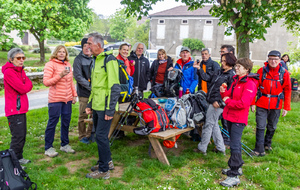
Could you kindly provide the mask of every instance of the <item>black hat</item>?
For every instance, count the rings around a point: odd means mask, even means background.
[[[81,46],[83,50],[84,43],[85,44],[87,44],[88,38],[83,38],[81,41]]]
[[[280,58],[281,58],[281,53],[280,52],[276,50],[273,50],[269,52],[268,56],[276,56]]]

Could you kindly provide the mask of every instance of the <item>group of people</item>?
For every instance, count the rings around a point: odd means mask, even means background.
[[[231,186],[240,183],[238,176],[242,174],[241,138],[243,130],[247,124],[250,106],[253,113],[256,107],[256,142],[253,156],[264,156],[266,151],[272,151],[272,139],[275,132],[282,107],[283,107],[282,116],[286,115],[290,109],[291,91],[290,75],[284,63],[288,62],[285,55],[281,58],[280,52],[275,50],[269,52],[268,58],[263,67],[258,70],[257,74],[251,73],[253,62],[247,58],[237,59],[234,55],[234,48],[230,45],[221,46],[221,67],[217,62],[212,60],[209,48],[201,51],[202,61],[194,61],[191,55],[191,50],[187,47],[181,47],[180,57],[174,65],[172,58],[168,56],[164,49],[159,49],[157,58],[150,67],[149,60],[142,55],[146,49],[145,45],[139,42],[134,45],[130,53],[130,45],[126,43],[120,45],[118,57],[110,56],[114,51],[104,51],[104,39],[99,33],[92,33],[81,40],[82,52],[74,59],[73,70],[69,61],[68,52],[65,46],[60,45],[56,47],[44,69],[44,85],[49,87],[48,103],[48,113],[49,117],[45,133],[45,156],[54,157],[59,154],[53,146],[56,125],[61,117],[61,143],[60,150],[69,153],[76,153],[69,144],[69,128],[72,111],[72,105],[79,99],[79,108],[78,129],[80,142],[87,144],[96,140],[99,158],[97,164],[91,168],[92,172],[87,174],[86,178],[99,178],[108,179],[114,167],[110,150],[108,135],[114,113],[118,108],[118,98],[120,94],[119,69],[118,59],[125,63],[127,73],[134,78],[134,86],[141,92],[147,89],[148,81],[153,86],[158,84],[163,85],[167,79],[168,72],[174,69],[180,69],[183,75],[180,84],[184,91],[195,93],[197,87],[207,93],[207,100],[209,104],[206,115],[206,119],[201,136],[201,141],[195,151],[206,155],[211,136],[216,146],[215,151],[225,154],[226,147],[230,148],[231,154],[228,164],[229,168],[221,171],[228,176],[220,185]],[[32,89],[32,84],[23,69],[25,57],[24,52],[17,47],[8,52],[8,61],[2,69],[4,75],[5,95],[5,110],[12,136],[10,148],[14,150],[21,164],[25,164],[31,161],[24,158],[22,154],[26,136],[26,113],[28,109],[28,99],[26,94]],[[230,138],[221,134],[218,121],[222,114],[222,127],[229,132]],[[84,121],[91,114],[93,119],[93,124],[85,125]],[[73,83],[73,75],[77,83],[77,91]],[[264,136],[265,128],[268,129]]]

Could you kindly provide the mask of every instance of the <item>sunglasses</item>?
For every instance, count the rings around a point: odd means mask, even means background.
[[[18,60],[22,60],[21,59],[25,60],[26,59],[25,55],[24,57],[14,57]]]

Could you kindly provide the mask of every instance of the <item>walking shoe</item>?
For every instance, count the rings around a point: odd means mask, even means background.
[[[109,170],[114,170],[114,166],[113,161],[109,161],[111,162],[108,162],[109,168]],[[93,172],[97,170],[98,170],[99,166],[100,165],[96,165],[91,167],[91,171]]]
[[[222,169],[222,174],[227,175],[227,172],[231,170],[232,169],[228,168],[226,169]],[[243,168],[239,168],[238,171],[239,174],[237,175],[242,175],[243,174],[242,169]]]
[[[61,145],[60,150],[65,152],[68,153],[75,153],[75,150],[72,149],[70,145],[64,145],[66,146],[62,146]]]
[[[240,180],[239,180],[238,176],[234,176],[236,177],[227,177],[224,181],[220,182],[220,185],[227,187],[232,187],[240,184]]]
[[[205,156],[208,154],[205,152],[203,152],[197,148],[198,149],[193,149],[194,152],[203,154]]]
[[[19,159],[19,163],[22,165],[23,164],[27,164],[31,162],[30,160],[22,158],[23,159]]]
[[[226,153],[225,151],[221,151],[219,150],[215,147],[212,151],[216,153],[220,153],[219,152],[223,154],[225,157]]]
[[[87,137],[84,137],[79,141],[85,144],[90,144],[90,143]]]
[[[273,150],[271,146],[265,146],[265,150],[268,151],[272,151]]]
[[[251,154],[249,155],[253,156],[260,157],[258,156],[262,157],[266,155],[265,152],[260,153],[255,151],[253,151],[249,153]]]
[[[57,153],[56,150],[52,147],[50,148],[45,151],[45,155],[49,156],[50,157],[54,157],[58,155],[58,151]]]
[[[110,173],[109,169],[107,172],[101,172],[97,170],[98,171],[95,171],[91,173],[86,174],[86,178],[92,178],[96,179],[100,178],[105,179],[109,179],[110,177]]]

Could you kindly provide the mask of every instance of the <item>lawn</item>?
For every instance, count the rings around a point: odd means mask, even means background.
[[[44,156],[44,133],[47,123],[47,108],[40,109],[29,111],[27,115],[27,122],[28,130],[27,139],[24,150],[24,157],[33,161],[28,165],[26,171],[32,180],[37,183],[39,189],[64,189],[68,190],[73,189],[147,189],[226,189],[219,185],[219,182],[226,178],[221,173],[221,168],[227,168],[227,163],[230,153],[228,149],[226,156],[211,152],[214,146],[211,144],[208,148],[208,155],[206,156],[193,152],[193,149],[197,147],[197,142],[190,141],[187,136],[183,135],[178,139],[178,148],[174,148],[167,150],[167,156],[171,165],[169,166],[161,164],[154,156],[153,150],[150,158],[148,154],[149,142],[146,137],[129,134],[125,137],[119,140],[115,140],[114,144],[111,148],[115,169],[112,171],[110,180],[94,179],[85,179],[86,173],[90,172],[90,167],[96,164],[97,158],[97,147],[95,143],[87,145],[83,144],[78,141],[77,123],[78,113],[78,103],[73,106],[73,111],[70,129],[70,145],[76,150],[76,154],[67,154],[59,151],[60,143],[59,123],[56,132],[54,147],[58,150],[59,154],[56,158],[51,158]],[[277,130],[273,140],[273,152],[269,153],[264,157],[256,158],[252,159],[243,152],[243,158],[245,162],[241,179],[241,184],[234,189],[300,189],[300,140],[300,132],[299,119],[300,103],[292,103],[292,109],[285,118],[280,118]],[[242,141],[252,149],[255,143],[255,115],[250,112],[249,121],[249,125],[245,128]],[[6,117],[0,117],[0,141],[4,142],[0,145],[2,150],[9,148],[9,145],[11,136]]]

